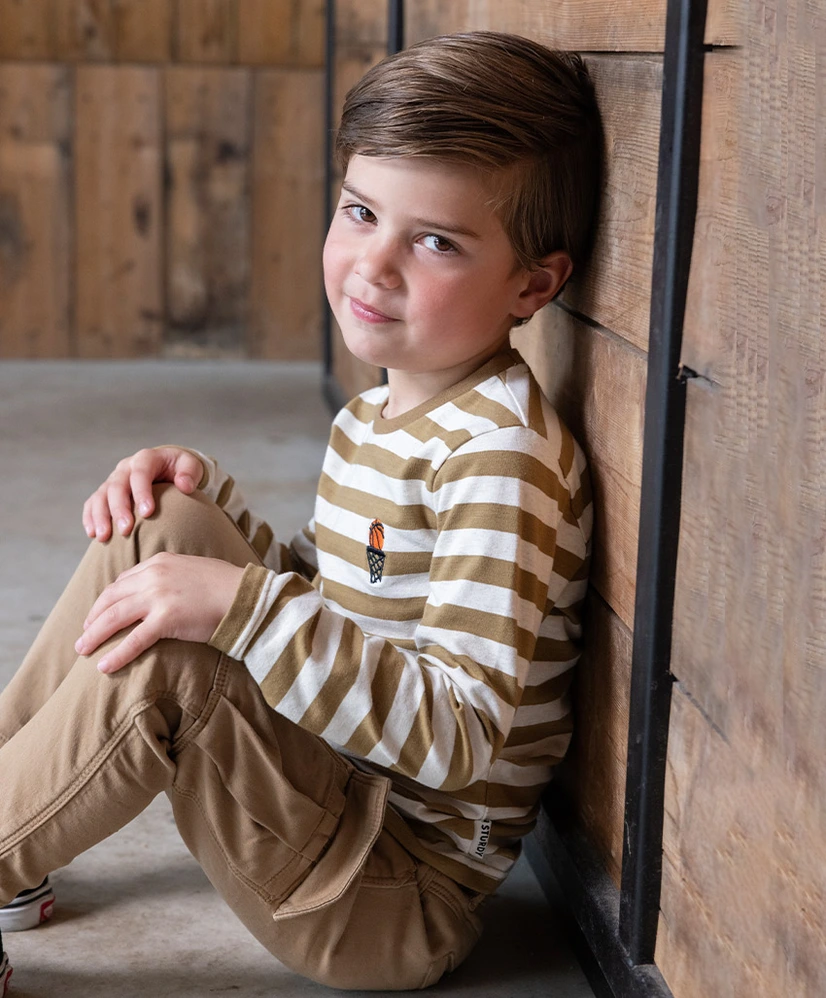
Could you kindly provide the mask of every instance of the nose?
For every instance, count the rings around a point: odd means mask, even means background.
[[[390,238],[382,238],[378,233],[363,241],[361,251],[354,268],[356,274],[369,284],[382,286],[392,290],[400,286],[402,280],[398,260],[398,249]]]

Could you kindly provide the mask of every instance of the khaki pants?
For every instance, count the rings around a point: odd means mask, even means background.
[[[361,773],[328,745],[270,709],[243,665],[204,644],[163,640],[118,673],[101,675],[95,663],[122,634],[87,658],[78,658],[73,647],[86,614],[102,589],[122,571],[162,550],[215,557],[241,565],[259,560],[230,519],[199,493],[187,498],[171,486],[157,486],[158,512],[137,524],[130,537],[93,542],[0,702],[0,905],[127,823],[161,791],[168,793],[181,837],[224,899],[255,937],[285,965],[312,979],[338,988],[395,990],[427,987],[465,958],[478,937],[481,923],[474,909],[480,898],[409,854],[382,826],[389,780]]]

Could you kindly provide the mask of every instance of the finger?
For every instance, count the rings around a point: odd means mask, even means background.
[[[107,607],[92,620],[89,625],[77,639],[74,646],[77,653],[86,656],[92,654],[100,645],[123,629],[144,618],[145,605],[139,598],[128,596]]]
[[[91,510],[92,497],[90,496],[83,505],[82,516],[82,523],[85,533],[91,538],[95,538],[95,525]]]
[[[114,473],[110,477],[106,493],[106,501],[113,526],[117,528],[118,532],[124,536],[128,535],[132,528],[134,521],[132,510],[132,496],[128,476],[124,473]]]
[[[114,673],[133,661],[156,642],[159,636],[155,632],[155,628],[148,622],[144,622],[135,628],[113,649],[107,652],[97,665],[99,671],[106,674]]]
[[[131,460],[130,486],[136,511],[142,516],[146,517],[151,515],[155,509],[155,505],[152,486],[155,481],[172,481],[172,476],[167,467],[167,462],[161,449],[144,448],[136,453]]]
[[[203,466],[201,461],[187,451],[179,451],[176,458],[174,470],[174,482],[177,488],[188,495],[195,490],[203,475]]]
[[[108,539],[111,534],[111,518],[105,492],[103,485],[90,498],[90,514],[94,528],[96,540],[103,541]]]
[[[84,630],[88,629],[94,621],[119,601],[136,594],[135,586],[128,581],[123,581],[120,575],[116,580],[105,587],[95,601],[85,619],[83,625]]]
[[[157,563],[178,557],[165,552],[160,552],[124,571],[100,593],[83,622],[83,628],[85,632],[95,621],[99,617],[117,603],[129,597],[140,595],[142,590],[146,596],[147,584],[135,581],[137,575],[157,567]]]

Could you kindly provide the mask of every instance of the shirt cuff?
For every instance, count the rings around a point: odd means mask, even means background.
[[[229,655],[241,636],[255,612],[262,592],[272,574],[271,570],[259,565],[247,564],[232,603],[207,643],[211,646]]]

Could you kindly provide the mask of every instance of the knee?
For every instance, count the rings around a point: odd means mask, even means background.
[[[232,536],[233,541],[238,534],[237,529],[223,511],[199,492],[186,495],[171,483],[156,483],[153,487],[155,511],[147,517],[137,516],[134,531],[136,542],[139,548],[139,560],[145,560],[153,554],[165,551],[173,553],[219,557],[215,550],[222,536]]]

